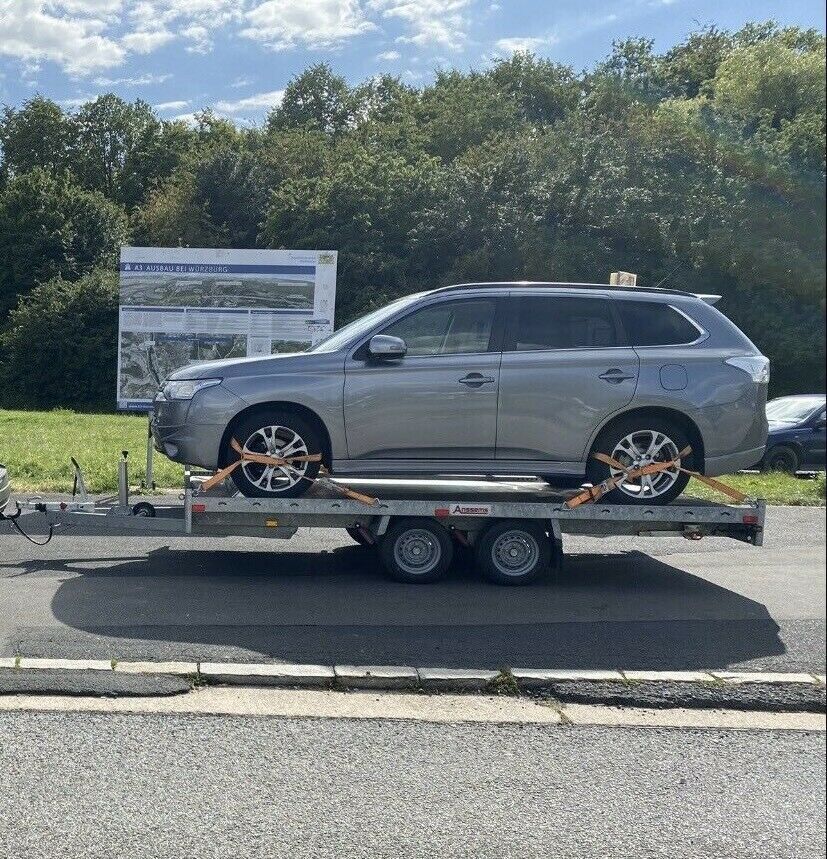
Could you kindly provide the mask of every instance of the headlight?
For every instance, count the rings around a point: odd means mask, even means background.
[[[166,400],[189,400],[193,398],[195,394],[203,389],[217,385],[221,383],[222,379],[194,379],[192,380],[169,381],[165,383],[162,389],[162,394]]]
[[[751,376],[753,382],[763,384],[768,384],[770,376],[770,361],[765,356],[751,356],[733,357],[725,360],[725,364],[736,367]]]

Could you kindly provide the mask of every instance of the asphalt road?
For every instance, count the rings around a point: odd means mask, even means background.
[[[139,538],[83,538],[61,535],[45,548],[33,547],[0,524],[0,655],[255,661],[266,659],[299,663],[402,664],[417,666],[700,669],[729,667],[824,672],[825,657],[825,514],[823,509],[770,508],[764,548],[711,537],[694,544],[680,538],[566,538],[568,556],[563,571],[534,586],[520,589],[499,588],[476,580],[467,559],[460,559],[450,579],[432,586],[403,585],[385,580],[371,550],[363,550],[341,531],[305,530],[289,542],[239,539],[186,541]]]
[[[118,856],[176,859],[279,857],[349,859],[359,857],[467,857],[499,859],[542,857],[703,857],[799,859],[824,856],[824,734],[796,732],[563,727],[545,726],[199,716],[18,713],[0,715],[0,855],[48,859],[66,856],[107,859]]]

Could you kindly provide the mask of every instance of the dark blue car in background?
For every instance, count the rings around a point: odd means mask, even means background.
[[[769,428],[766,452],[759,466],[762,471],[782,471],[792,473],[802,470],[816,471],[825,469],[825,439],[827,423],[825,419],[825,395],[798,395],[778,398],[767,403],[766,410]]]

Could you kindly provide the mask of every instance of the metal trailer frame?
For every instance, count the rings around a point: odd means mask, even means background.
[[[535,499],[503,499],[493,483],[491,491],[472,493],[461,491],[453,498],[415,490],[414,497],[383,498],[371,506],[359,501],[319,494],[314,486],[306,496],[293,499],[271,499],[204,493],[199,487],[205,476],[185,472],[184,490],[175,505],[156,505],[143,501],[130,506],[127,460],[125,454],[118,465],[119,494],[101,502],[89,499],[80,469],[75,462],[76,490],[71,501],[45,501],[34,497],[17,506],[43,514],[49,527],[82,526],[77,534],[188,537],[222,537],[241,536],[289,539],[302,527],[349,529],[362,544],[381,544],[391,524],[404,519],[415,519],[422,523],[440,523],[459,545],[474,546],[491,525],[508,521],[519,531],[519,523],[544,531],[551,540],[551,566],[559,567],[563,560],[562,534],[575,534],[599,537],[681,535],[689,539],[720,535],[761,547],[767,505],[762,499],[733,505],[691,500],[664,505],[633,505],[588,503],[571,510],[565,506],[566,493],[549,494]]]

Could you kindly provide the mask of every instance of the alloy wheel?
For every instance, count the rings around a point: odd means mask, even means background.
[[[678,453],[678,445],[665,433],[655,430],[639,430],[626,435],[615,446],[611,456],[627,468],[638,468],[654,463],[678,460],[673,467],[655,474],[645,475],[634,480],[625,481],[617,488],[623,493],[636,499],[657,498],[672,488],[680,476]],[[609,466],[611,477],[620,477],[623,472],[616,468]]]
[[[243,451],[278,457],[304,456],[309,453],[306,442],[299,434],[290,428],[276,425],[262,427],[253,432],[243,444]],[[250,462],[244,462],[241,467],[247,480],[257,488],[270,493],[279,493],[291,488],[301,480],[308,467],[308,462],[295,463],[291,469],[281,466],[273,466]]]

